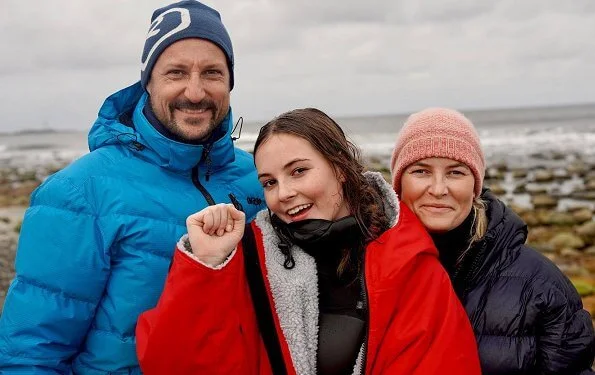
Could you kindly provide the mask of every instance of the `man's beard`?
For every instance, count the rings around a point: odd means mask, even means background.
[[[185,100],[178,100],[170,104],[168,108],[170,113],[170,120],[166,123],[162,121],[169,131],[176,135],[181,139],[192,142],[199,142],[207,140],[218,125],[220,121],[216,117],[217,111],[217,107],[214,101],[206,98],[197,103],[195,103]],[[174,113],[176,109],[181,110],[185,109],[194,110],[203,110],[211,112],[211,117],[203,133],[198,137],[193,137],[186,133],[176,120]],[[191,126],[199,126],[205,120],[197,119],[191,117],[183,122]]]

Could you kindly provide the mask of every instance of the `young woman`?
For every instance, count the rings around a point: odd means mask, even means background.
[[[230,205],[218,205],[207,208],[187,218],[188,236],[180,241],[163,294],[156,308],[142,315],[137,326],[137,350],[142,370],[147,374],[321,374],[480,374],[474,337],[466,316],[437,257],[437,251],[415,215],[398,201],[392,189],[379,174],[364,172],[356,150],[333,120],[317,109],[300,109],[283,114],[262,127],[254,148],[255,162],[269,211],[262,211],[251,225],[244,226],[244,213]]]
[[[399,133],[392,159],[392,173],[393,187],[403,201],[418,217],[431,235],[438,249],[440,260],[449,274],[456,292],[466,309],[476,335],[483,375],[526,374],[589,374],[594,355],[594,334],[590,315],[583,308],[578,294],[570,282],[555,265],[539,253],[524,245],[527,235],[527,228],[520,218],[487,190],[482,190],[485,166],[484,156],[478,136],[472,123],[460,113],[453,110],[432,108],[411,115]]]

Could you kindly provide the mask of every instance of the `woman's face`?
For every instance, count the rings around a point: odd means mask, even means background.
[[[255,155],[255,162],[259,179],[264,189],[265,200],[270,210],[286,223],[308,219],[314,219],[337,220],[350,214],[347,203],[343,198],[343,177],[336,174],[332,165],[316,150],[304,139],[293,135],[278,133],[270,136],[258,149]]]
[[[459,226],[467,217],[471,211],[474,198],[474,176],[469,168],[465,164],[446,158],[426,158],[408,166],[403,173],[401,180],[401,199],[418,217],[430,233],[445,233]]]

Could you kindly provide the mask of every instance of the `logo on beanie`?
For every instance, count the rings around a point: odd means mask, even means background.
[[[163,31],[170,29],[171,30],[159,38],[153,45],[143,60],[141,60],[142,65],[141,70],[144,71],[153,54],[161,44],[164,41],[171,36],[189,27],[191,22],[190,13],[188,9],[182,8],[172,8],[161,14],[153,21],[149,30],[146,40],[148,40],[158,35],[162,31],[163,30],[157,27],[164,22],[166,15],[170,15],[164,25],[166,27]],[[177,16],[173,13],[179,14],[179,22],[176,27],[171,28],[174,24],[177,20]]]

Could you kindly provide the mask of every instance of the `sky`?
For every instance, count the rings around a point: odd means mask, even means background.
[[[231,102],[235,114],[250,122],[264,121],[293,108],[315,106],[336,117],[412,112],[430,106],[446,106],[460,109],[515,107],[595,102],[595,0],[367,0],[204,0],[219,11],[233,41],[236,66]],[[84,131],[90,128],[105,97],[137,81],[140,75],[140,58],[153,10],[170,2],[154,0],[56,0],[31,3],[18,0],[0,0],[0,132],[34,129],[71,129]]]

